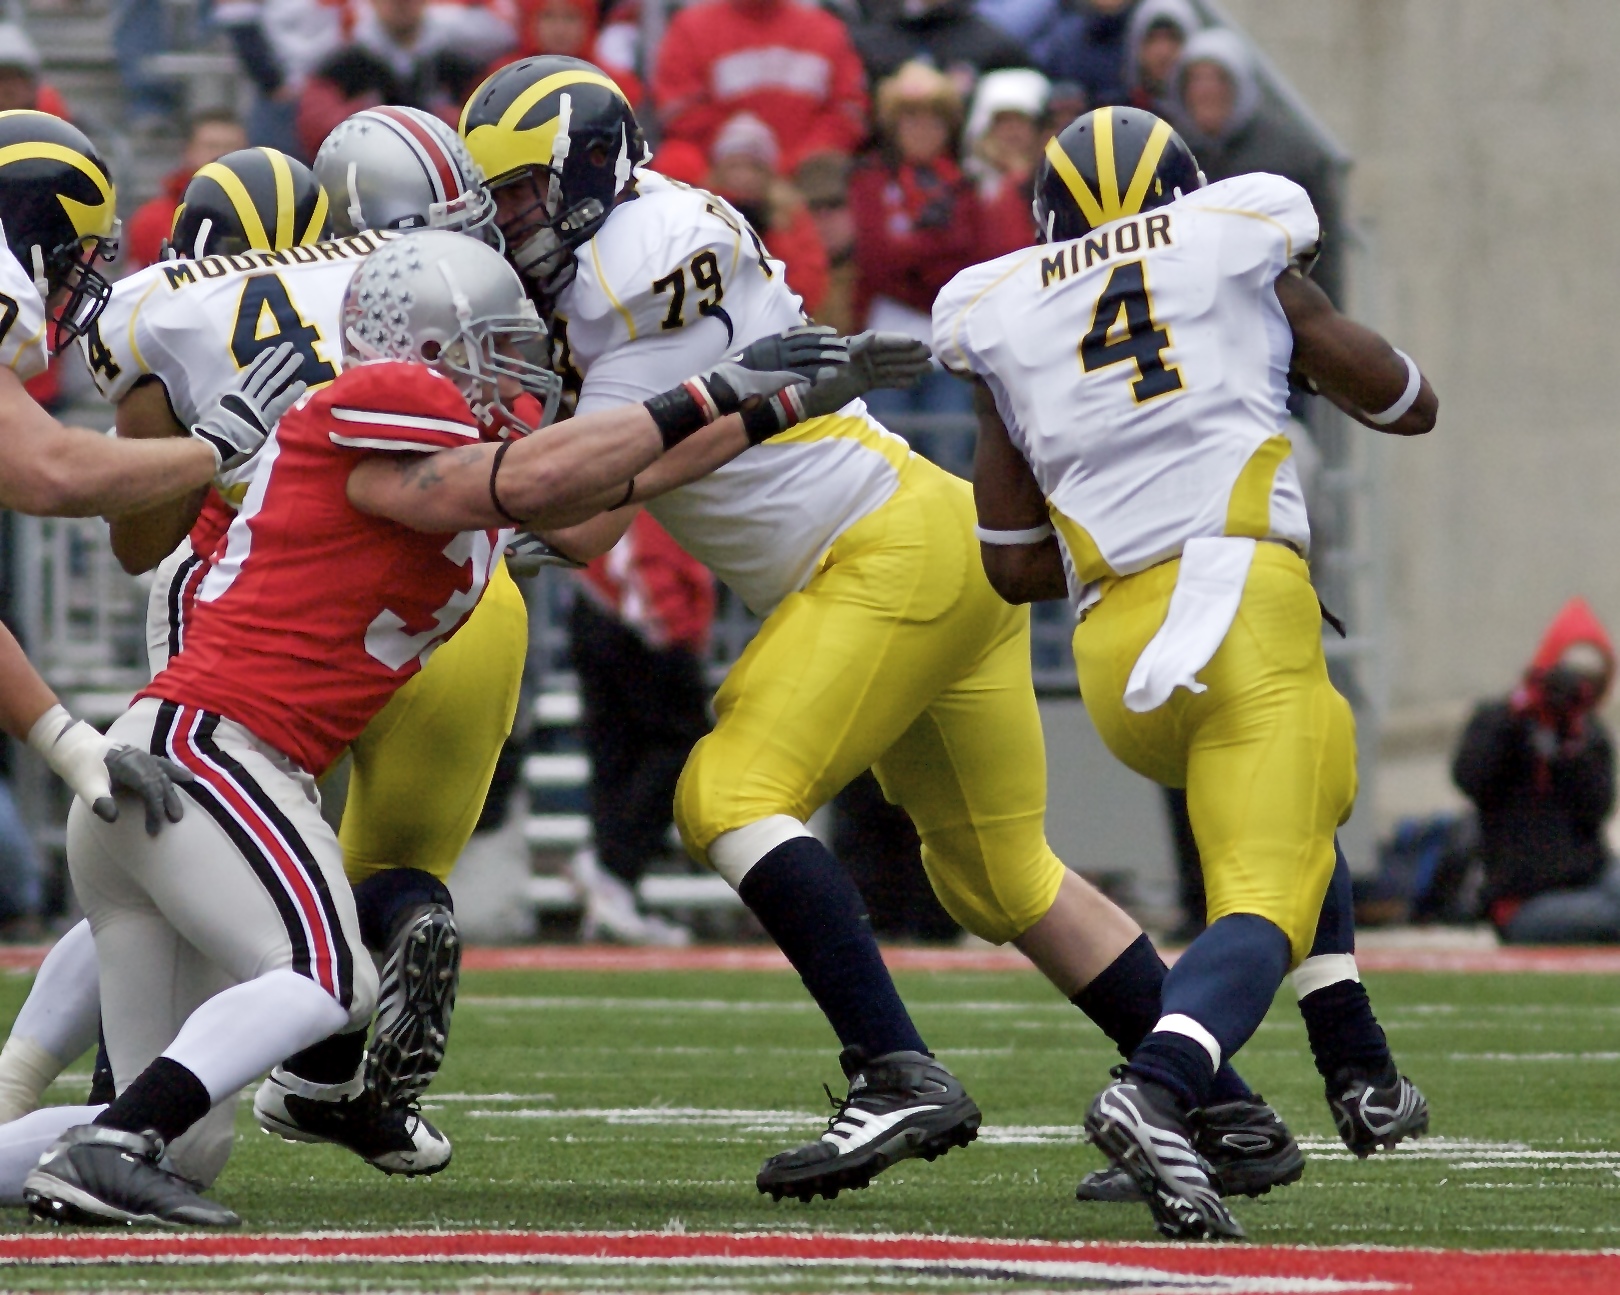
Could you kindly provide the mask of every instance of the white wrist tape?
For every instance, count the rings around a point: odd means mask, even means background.
[[[996,546],[1019,546],[1039,543],[1055,534],[1051,524],[1047,523],[1034,527],[1015,530],[995,530],[975,525],[975,535],[981,543]]]
[[[110,776],[104,757],[114,745],[87,723],[74,719],[59,702],[46,711],[31,728],[27,738],[28,744],[44,758],[54,772],[88,805],[112,796]]]
[[[1422,381],[1421,372],[1411,358],[1397,348],[1392,348],[1405,363],[1408,371],[1408,380],[1406,388],[1401,395],[1391,406],[1379,413],[1366,413],[1367,420],[1379,426],[1387,426],[1397,421],[1412,407],[1421,389]]]

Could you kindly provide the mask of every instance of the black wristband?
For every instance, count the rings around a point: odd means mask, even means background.
[[[504,507],[498,496],[496,478],[504,456],[514,443],[512,440],[505,440],[497,447],[492,463],[489,479],[489,495],[493,507],[501,516],[519,526],[525,525],[524,519],[515,516]]]
[[[654,420],[666,452],[688,436],[706,426],[717,417],[719,412],[712,398],[699,380],[694,379],[647,400],[643,404]]]
[[[750,445],[756,445],[787,430],[805,419],[806,411],[802,393],[810,388],[795,384],[759,401],[754,406],[742,408],[741,417]]]

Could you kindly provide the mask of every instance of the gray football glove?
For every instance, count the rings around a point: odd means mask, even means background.
[[[849,362],[850,342],[827,325],[802,325],[753,342],[731,358],[747,368],[759,371],[792,370],[813,381],[831,378],[838,367]]]
[[[569,557],[534,532],[518,531],[507,544],[505,553],[508,570],[513,576],[526,577],[536,575],[543,567],[554,566],[569,569],[581,569],[586,565]]]
[[[871,390],[884,387],[907,388],[931,369],[931,350],[924,342],[899,334],[868,331],[848,339],[848,363],[825,370],[808,390],[799,393],[804,409],[803,417],[807,419],[832,413]]]
[[[165,819],[172,824],[181,821],[184,811],[177,785],[195,782],[194,775],[188,770],[165,758],[126,745],[113,747],[104,756],[113,795],[95,801],[90,808],[105,821],[117,821],[118,808],[115,796],[119,790],[135,792],[145,805],[145,825],[148,835],[157,836]]]
[[[304,361],[290,342],[262,352],[239,376],[235,386],[221,394],[191,430],[191,435],[210,447],[216,458],[216,472],[228,471],[243,464],[257,452],[278,421],[305,393],[307,385],[296,377]]]

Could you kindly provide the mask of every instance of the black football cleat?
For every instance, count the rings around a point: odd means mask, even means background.
[[[449,1140],[413,1107],[384,1106],[375,1093],[357,1083],[339,1086],[313,1085],[277,1067],[258,1089],[254,1101],[254,1115],[261,1128],[288,1141],[331,1143],[346,1148],[386,1174],[410,1177],[434,1174],[449,1165],[453,1151]]]
[[[816,1141],[769,1158],[756,1179],[757,1189],[779,1201],[785,1196],[807,1202],[819,1195],[832,1200],[841,1190],[865,1188],[875,1176],[902,1159],[919,1158],[930,1161],[975,1139],[982,1118],[979,1109],[948,1069],[926,1053],[900,1051],[869,1059],[852,1047],[842,1053],[839,1060],[850,1082],[847,1098],[839,1102],[824,1134]]]
[[[425,904],[411,912],[396,931],[387,950],[381,973],[376,1018],[365,1070],[365,1084],[387,1106],[406,1107],[419,1100],[439,1071],[444,1058],[459,979],[461,951],[458,928],[452,911],[442,904]]]
[[[1213,1105],[1193,1113],[1190,1122],[1194,1148],[1210,1166],[1210,1178],[1221,1197],[1242,1196],[1259,1197],[1275,1187],[1291,1184],[1303,1176],[1305,1160],[1302,1150],[1274,1110],[1258,1097]],[[1110,1203],[1141,1202],[1145,1199],[1130,1174],[1114,1166],[1085,1175],[1076,1189],[1077,1200]]]
[[[1159,1233],[1172,1239],[1243,1238],[1245,1232],[1222,1203],[1207,1164],[1194,1148],[1191,1124],[1168,1091],[1119,1067],[1116,1079],[1097,1096],[1084,1119],[1088,1138],[1132,1178],[1151,1211]]]
[[[23,1181],[22,1197],[31,1214],[48,1221],[89,1226],[236,1227],[242,1222],[234,1212],[202,1196],[192,1182],[161,1166],[165,1143],[154,1132],[134,1133],[93,1124],[68,1129],[45,1153]]]
[[[1403,1140],[1421,1136],[1429,1130],[1429,1108],[1423,1094],[1409,1079],[1390,1068],[1389,1076],[1368,1077],[1349,1071],[1340,1071],[1327,1086],[1327,1100],[1340,1136],[1349,1150],[1359,1158],[1365,1158],[1379,1150],[1391,1150]]]

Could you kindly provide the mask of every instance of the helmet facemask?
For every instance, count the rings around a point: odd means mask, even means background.
[[[81,240],[64,244],[45,254],[37,243],[33,246],[32,269],[37,287],[46,302],[49,320],[53,326],[52,351],[59,351],[86,333],[105,309],[112,293],[112,284],[96,267],[98,262],[109,262],[118,256],[121,224],[115,221],[109,236],[90,235]],[[60,292],[67,293],[53,311],[50,305],[51,297]]]

